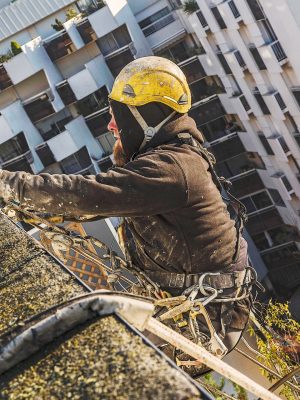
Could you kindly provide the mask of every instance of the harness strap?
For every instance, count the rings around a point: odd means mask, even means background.
[[[156,271],[147,271],[147,276],[152,280],[159,283],[162,288],[172,288],[183,289],[198,284],[200,279],[202,284],[203,285],[207,285],[217,290],[232,289],[237,289],[245,285],[253,283],[252,269],[247,268],[241,271],[236,271],[229,273],[225,273],[222,271],[209,273],[191,274],[185,274]]]

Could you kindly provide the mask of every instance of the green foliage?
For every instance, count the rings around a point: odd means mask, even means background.
[[[13,55],[17,55],[22,52],[22,51],[21,47],[19,43],[15,41],[11,41],[11,53],[12,51]]]
[[[213,378],[211,373],[208,373],[204,375],[204,380],[200,381],[206,389],[211,393],[212,393],[216,400],[236,400],[234,399],[241,400],[248,400],[248,396],[246,390],[238,385],[232,382],[231,383],[233,387],[235,393],[231,395],[227,394],[223,391],[226,381],[223,377],[218,382]]]
[[[69,8],[68,10],[67,8],[66,15],[66,21],[67,21],[76,17],[79,13],[73,8]]]
[[[270,368],[277,371],[282,376],[284,376],[293,370],[299,363],[299,357],[298,353],[300,340],[300,324],[292,318],[288,307],[288,303],[274,303],[270,302],[263,314],[263,322],[262,335],[258,336],[253,328],[248,329],[251,336],[256,334],[256,340],[258,349],[261,356],[257,358],[265,365]],[[295,394],[289,386],[283,384],[280,395],[285,396],[287,400],[295,400]],[[274,375],[261,368],[261,372],[271,383],[274,379]]]
[[[62,22],[56,18],[55,19],[55,24],[51,24],[52,28],[56,31],[60,31],[64,29]]]
[[[198,4],[196,0],[186,0],[183,4],[183,11],[188,15],[190,15],[197,11],[199,8]]]
[[[3,63],[11,59],[14,55],[11,51],[8,51],[8,52],[4,54],[0,54],[0,63]]]

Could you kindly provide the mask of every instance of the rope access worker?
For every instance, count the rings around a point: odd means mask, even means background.
[[[107,172],[93,176],[40,174],[34,175],[24,172],[0,171],[0,196],[6,202],[15,201],[24,209],[61,215],[66,218],[85,220],[116,216],[124,217],[131,238],[127,244],[133,263],[139,266],[149,278],[172,296],[180,295],[184,291],[188,293],[195,287],[200,291],[197,296],[207,297],[206,309],[218,338],[229,351],[235,346],[248,320],[250,305],[249,295],[254,278],[249,272],[246,241],[241,237],[239,224],[230,216],[229,208],[222,198],[222,189],[212,166],[212,158],[203,146],[203,138],[194,121],[187,114],[191,106],[191,94],[184,74],[176,64],[164,58],[151,56],[137,59],[125,66],[116,79],[109,97],[111,117],[108,127],[115,137],[114,154],[115,166]],[[197,323],[204,342],[210,337],[207,322],[198,312]]]

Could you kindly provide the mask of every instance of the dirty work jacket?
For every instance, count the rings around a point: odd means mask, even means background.
[[[219,192],[212,180],[207,163],[192,146],[169,143],[150,149],[122,167],[116,167],[106,173],[102,173],[95,176],[65,175],[53,175],[47,174],[33,175],[23,172],[0,171],[0,195],[5,201],[16,200],[23,207],[41,212],[48,212],[77,218],[120,216],[126,217],[135,243],[136,251],[134,258],[143,270],[152,270],[192,273],[207,271],[222,270],[232,262],[236,241],[236,232]],[[167,125],[166,131],[169,140],[181,132],[189,132],[199,140],[201,136],[191,118],[186,115]]]

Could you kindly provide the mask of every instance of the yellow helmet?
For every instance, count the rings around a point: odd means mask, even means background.
[[[139,58],[131,62],[122,69],[115,81],[111,92],[109,98],[130,106],[141,106],[153,102],[159,102],[165,104],[178,113],[185,113],[191,108],[191,93],[185,76],[181,69],[173,62],[165,58],[152,56]]]

